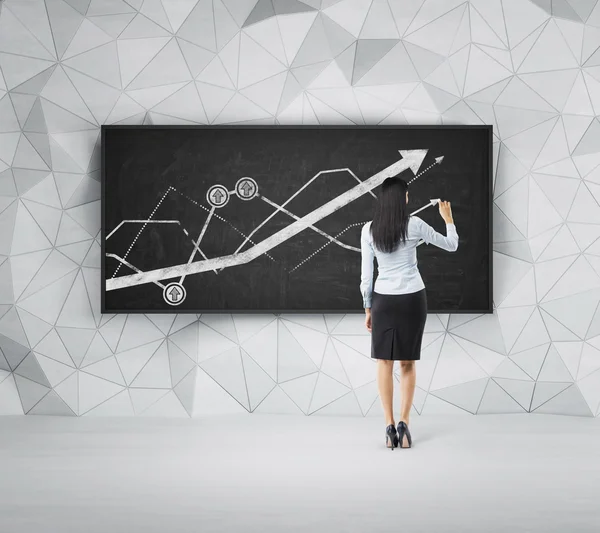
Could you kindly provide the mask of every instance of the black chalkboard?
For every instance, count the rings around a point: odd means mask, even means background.
[[[360,281],[360,227],[371,219],[379,187],[371,186],[390,174],[400,175],[408,181],[415,177],[406,151],[418,150],[419,176],[409,186],[411,211],[426,205],[430,199],[440,198],[451,201],[460,242],[457,252],[449,253],[429,245],[418,246],[419,267],[427,289],[429,312],[454,312],[487,313],[492,311],[491,227],[491,126],[353,126],[102,126],[102,312],[362,312]],[[441,233],[446,229],[436,207],[430,207],[417,214]]]

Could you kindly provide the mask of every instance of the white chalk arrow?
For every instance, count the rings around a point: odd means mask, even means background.
[[[399,150],[402,158],[374,175],[304,216],[257,244],[241,253],[158,269],[145,272],[106,280],[106,290],[109,291],[202,272],[245,264],[253,260],[289,239],[348,204],[366,194],[380,185],[386,178],[395,176],[410,168],[416,176],[428,151],[426,148],[419,150]]]
[[[438,204],[441,200],[441,199],[437,198],[439,199],[430,199],[429,203],[410,214],[410,216],[412,216],[432,206],[434,206]]]

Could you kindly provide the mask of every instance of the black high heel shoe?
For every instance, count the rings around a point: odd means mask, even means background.
[[[410,432],[407,425],[404,421],[400,421],[397,428],[398,438],[401,448],[412,448],[412,440]],[[403,446],[403,439],[406,434],[408,446]]]
[[[386,427],[386,446],[392,450],[396,447],[398,447],[398,438],[396,429],[394,425],[392,423]]]

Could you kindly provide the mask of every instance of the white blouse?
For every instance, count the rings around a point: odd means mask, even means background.
[[[417,266],[417,259],[416,248],[421,240],[428,244],[433,244],[438,247],[451,252],[456,251],[458,247],[458,235],[454,224],[446,224],[446,236],[437,232],[423,220],[416,216],[410,216],[409,221],[406,242],[398,245],[394,251],[387,253],[375,248],[370,230],[371,221],[366,223],[362,228],[361,235],[361,276],[360,289],[363,299],[363,308],[370,308],[373,290],[380,294],[405,294],[419,291],[425,287]],[[374,268],[373,259],[377,258],[378,276],[372,289]]]

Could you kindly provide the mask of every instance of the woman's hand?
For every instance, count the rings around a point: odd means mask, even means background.
[[[369,309],[365,309],[365,315],[366,313],[365,320],[365,325],[368,331],[370,332],[372,331],[371,318],[371,310]]]
[[[453,217],[451,209],[451,204],[447,201],[441,201],[440,199],[439,206],[439,212],[441,216],[444,220],[446,224],[453,224]]]

